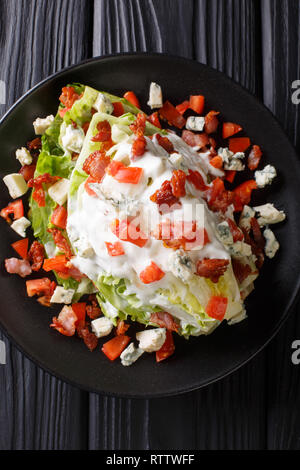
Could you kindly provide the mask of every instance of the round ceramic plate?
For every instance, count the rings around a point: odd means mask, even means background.
[[[36,117],[55,113],[61,88],[70,82],[79,82],[121,96],[126,90],[134,90],[141,99],[142,108],[148,110],[146,104],[150,81],[155,81],[162,86],[164,96],[174,103],[179,103],[192,94],[204,94],[208,109],[219,110],[225,120],[238,122],[253,142],[261,146],[264,154],[263,163],[271,163],[277,168],[279,176],[274,184],[266,190],[260,191],[256,203],[274,202],[277,207],[286,211],[288,220],[275,229],[281,248],[275,259],[265,263],[255,289],[246,302],[248,317],[246,321],[230,327],[224,323],[212,335],[189,339],[176,338],[176,354],[167,361],[157,364],[154,355],[145,355],[131,367],[124,368],[119,361],[110,362],[99,348],[91,354],[82,341],[75,337],[67,338],[50,329],[48,324],[58,308],[47,309],[34,300],[27,298],[24,279],[7,274],[1,261],[0,285],[2,294],[0,320],[3,330],[25,354],[42,367],[60,378],[87,390],[120,396],[141,397],[165,396],[190,391],[220,379],[247,362],[271,339],[285,320],[298,293],[300,262],[300,201],[297,195],[300,183],[300,171],[296,153],[277,121],[272,115],[257,99],[224,75],[206,66],[189,60],[161,55],[138,54],[117,56],[93,59],[58,73],[39,84],[18,101],[5,116],[0,125],[1,156],[0,165],[1,177],[20,168],[14,154],[16,149],[34,137],[32,123]],[[18,238],[4,221],[0,222],[0,260],[13,255],[9,245]],[[9,198],[5,184],[0,182],[0,208],[8,204]]]

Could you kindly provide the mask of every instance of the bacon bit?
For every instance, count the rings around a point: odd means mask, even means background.
[[[246,244],[247,242],[251,247],[252,252],[256,257],[257,259],[255,264],[259,270],[262,266],[264,262],[264,255],[263,248],[264,250],[265,241],[262,235],[257,219],[253,218],[252,218],[250,222],[254,238],[254,241],[253,239],[247,231],[248,230],[243,230]]]
[[[32,179],[34,178],[34,173],[36,168],[36,164],[32,164],[30,165],[26,165],[22,166],[19,172],[23,177],[25,180],[27,182]]]
[[[180,325],[175,321],[174,317],[167,312],[156,312],[151,314],[150,321],[155,324],[170,331],[178,332]]]
[[[67,262],[66,265],[66,266],[63,271],[56,270],[58,276],[62,278],[63,279],[67,279],[72,278],[78,281],[80,281],[85,277],[87,277],[82,273],[81,273],[79,269],[74,266],[73,266],[71,262]]]
[[[134,161],[137,157],[141,157],[145,152],[147,143],[145,137],[142,135],[135,139],[132,145],[132,158]]]
[[[98,133],[91,139],[94,142],[106,142],[111,140],[111,127],[108,121],[105,120],[98,123],[97,126]]]
[[[196,274],[202,277],[209,278],[213,283],[218,283],[220,277],[226,272],[228,264],[229,264],[229,260],[221,259],[209,259],[205,258],[205,259],[197,261]]]
[[[166,137],[161,136],[160,134],[156,134],[155,136],[157,141],[159,145],[165,149],[168,153],[170,153],[174,152],[174,147],[171,141]]]
[[[166,332],[166,338],[165,342],[161,348],[160,350],[156,351],[156,362],[161,362],[161,361],[166,359],[172,355],[175,351],[175,347],[172,332],[168,330]]]
[[[149,116],[147,120],[155,126],[159,128],[161,128],[162,127],[160,122],[158,112],[155,112],[153,113]]]
[[[42,144],[41,139],[42,138],[38,137],[27,143],[27,147],[30,152],[33,151],[40,150],[42,148]]]
[[[67,306],[65,305],[60,312],[58,317],[53,317],[52,322],[52,324],[50,324],[50,327],[54,328],[62,334],[66,336],[72,336],[75,334],[77,317],[71,306]]]
[[[200,150],[205,149],[210,143],[208,135],[206,133],[202,133],[196,134],[193,132],[188,130],[184,130],[182,133],[182,138],[189,146],[196,147],[196,146],[200,148]]]
[[[262,156],[262,152],[259,146],[257,145],[253,145],[249,155],[248,158],[248,168],[251,170],[255,170],[258,166],[260,162]]]
[[[53,184],[59,180],[61,178],[57,176],[52,176],[48,173],[44,173],[46,174],[39,175],[38,177],[30,179],[27,184],[29,188],[34,188],[32,194],[33,199],[36,201],[39,207],[45,207],[45,193],[43,188],[43,184]]]
[[[82,128],[85,134],[86,135],[88,131],[90,125],[90,121],[87,121],[82,124]]]
[[[197,246],[204,246],[210,242],[207,232],[204,228],[197,228],[197,224],[196,221],[187,222],[183,221],[179,221],[171,224],[169,219],[164,222],[159,224],[156,231],[151,235],[156,239],[164,241],[164,245],[169,248],[177,249],[182,248],[187,251],[192,249]]]
[[[195,186],[195,188],[201,191],[205,191],[210,188],[209,187],[205,185],[204,181],[201,174],[197,171],[189,170],[189,174],[187,176],[187,180]]]
[[[125,323],[123,320],[118,320],[116,331],[116,335],[118,336],[120,335],[124,335],[127,331],[129,329],[130,325]]]
[[[97,305],[87,305],[86,310],[86,312],[89,318],[93,320],[99,318],[102,314],[100,307]]]
[[[24,216],[24,208],[22,199],[18,199],[14,201],[9,203],[5,208],[1,209],[0,214],[1,218],[2,216],[10,225],[11,221],[10,216],[12,215],[14,220],[16,220]]]
[[[181,203],[178,198],[174,196],[172,189],[172,186],[170,181],[166,180],[162,185],[160,189],[156,190],[154,194],[150,196],[150,200],[158,205],[160,214],[163,214],[171,211],[173,206],[176,204],[180,204],[181,206]]]
[[[110,157],[106,156],[105,152],[99,150],[90,154],[83,164],[83,170],[95,180],[94,182],[101,182],[105,173],[105,169],[110,163]]]
[[[244,240],[244,236],[242,231],[241,231],[233,220],[229,218],[226,218],[226,220],[229,226],[231,233],[233,237],[233,241],[235,242]]]
[[[174,196],[178,198],[183,197],[186,195],[185,185],[186,179],[186,175],[184,171],[180,170],[174,170],[172,174],[171,183],[172,191]]]
[[[120,102],[114,102],[113,104],[112,102],[114,109],[113,114],[115,117],[119,117],[124,114],[124,107],[122,103]]]
[[[64,252],[67,257],[67,258],[71,258],[73,255],[72,251],[69,244],[67,240],[59,229],[54,228],[52,229],[48,229],[47,231],[52,235],[54,242],[61,251]]]
[[[7,272],[11,274],[17,274],[21,277],[23,278],[31,274],[32,271],[29,263],[27,260],[14,258],[8,258],[10,259],[5,259],[5,267]]]
[[[213,212],[218,211],[225,212],[229,206],[234,202],[234,196],[233,192],[226,190],[224,186],[224,182],[220,178],[216,178],[213,182],[211,187],[208,190],[205,196],[207,199],[209,207]]]
[[[254,240],[257,244],[259,247],[263,249],[265,245],[265,240],[262,234],[261,229],[257,220],[254,216],[253,218],[251,218],[250,222],[253,234]]]
[[[74,102],[80,98],[80,95],[77,94],[74,88],[75,87],[67,86],[69,87],[64,87],[62,88],[62,92],[59,98],[60,102],[68,109],[69,109],[73,106]]]
[[[212,158],[209,163],[215,168],[220,169],[222,169],[223,165],[223,161],[222,157],[218,156],[216,156]]]
[[[42,305],[46,307],[50,307],[51,306],[51,302],[50,301],[52,296],[42,296],[38,298],[37,297],[37,301]]]
[[[205,132],[208,134],[215,133],[217,130],[219,122],[217,115],[221,113],[214,111],[210,111],[205,117]]]
[[[78,336],[83,339],[83,340],[85,344],[91,352],[97,347],[98,343],[98,339],[94,333],[90,332],[89,328],[85,325],[84,326],[80,324],[76,328]]]
[[[42,244],[35,240],[32,244],[28,253],[28,259],[31,263],[31,267],[33,271],[39,271],[42,267],[44,260],[45,256],[45,252],[44,247]]]
[[[234,274],[239,284],[243,284],[242,283],[252,272],[250,265],[241,263],[241,262],[234,258],[232,258],[232,266]]]
[[[161,118],[166,120],[169,124],[181,129],[185,126],[186,121],[184,118],[172,104],[168,101],[166,101],[163,106],[159,111],[159,114]]]
[[[134,134],[138,137],[140,137],[144,135],[146,123],[146,115],[143,113],[138,113],[136,118],[134,122],[130,125],[130,128]]]

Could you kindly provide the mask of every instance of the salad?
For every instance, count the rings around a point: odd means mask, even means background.
[[[0,211],[1,216],[21,238],[11,246],[18,255],[5,259],[6,272],[26,278],[35,273],[39,274],[26,280],[27,294],[44,306],[55,310],[50,326],[55,334],[80,337],[91,351],[99,348],[112,361],[120,357],[123,366],[129,366],[145,353],[155,352],[157,363],[166,359],[175,352],[174,335],[178,334],[186,338],[210,333],[224,321],[231,325],[246,319],[244,300],[252,291],[265,257],[273,258],[280,246],[270,226],[283,221],[286,214],[270,203],[251,207],[251,193],[272,183],[277,174],[273,165],[262,166],[262,149],[250,141],[239,124],[224,121],[218,111],[207,109],[204,95],[195,95],[175,106],[163,97],[161,86],[155,83],[150,84],[148,110],[143,112],[135,92],[127,91],[122,98],[77,83],[63,87],[57,114],[35,119],[33,125],[37,137],[15,152],[21,167],[19,173],[7,174],[3,179],[13,201]],[[31,242],[26,231],[31,226],[34,238]],[[139,325],[137,334],[131,332],[133,322]],[[29,205],[22,197],[29,194]]]

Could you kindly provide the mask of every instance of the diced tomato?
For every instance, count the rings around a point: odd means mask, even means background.
[[[57,206],[54,210],[51,217],[51,223],[56,226],[60,228],[65,229],[67,224],[67,215],[68,217],[67,211],[64,206],[61,206],[57,205]]]
[[[259,146],[257,145],[253,145],[253,146],[248,157],[248,168],[251,170],[255,170],[258,166],[260,162],[262,156],[262,152]]]
[[[76,100],[80,99],[80,95],[78,95],[73,87],[69,86],[68,87],[64,87],[62,88],[62,92],[59,98],[59,99],[64,106],[68,109],[69,109],[72,107]]]
[[[156,312],[151,314],[150,321],[155,324],[170,331],[173,331],[178,332],[180,325],[175,321],[174,317],[167,312]]]
[[[114,102],[113,104],[112,102],[114,109],[113,114],[115,117],[119,117],[124,114],[124,107],[122,103],[120,102]]]
[[[161,280],[164,276],[165,274],[154,262],[150,262],[152,263],[148,266],[142,271],[141,272],[139,277],[144,284],[147,284]]]
[[[166,339],[161,349],[156,352],[156,362],[160,362],[166,359],[172,355],[175,351],[175,347],[172,332],[168,330],[166,332]]]
[[[6,221],[10,222],[10,215],[13,215],[13,219],[16,220],[24,216],[24,212],[23,201],[20,199],[17,200],[9,203],[7,207],[3,208],[0,213],[0,216],[4,218]]]
[[[132,223],[127,220],[123,220],[119,221],[119,219],[115,219],[115,220],[111,225],[111,229],[114,234],[121,240],[129,242],[134,244],[140,247],[144,247],[148,240],[147,236],[136,226]]]
[[[249,204],[249,203],[251,199],[252,191],[257,188],[257,184],[255,180],[249,180],[241,184],[236,188],[234,190],[234,194],[235,198],[234,202],[235,210],[239,212],[243,209],[244,205]]]
[[[198,114],[202,114],[204,110],[205,100],[204,96],[200,95],[192,95],[190,96],[189,107]]]
[[[234,170],[227,170],[225,173],[225,180],[231,183],[233,183],[234,180],[236,175],[236,171]]]
[[[45,258],[43,265],[43,269],[48,272],[53,270],[61,272],[63,272],[66,270],[67,266],[66,266],[68,261],[67,257],[64,255],[58,255],[52,258],[46,259]]]
[[[129,329],[130,325],[125,323],[123,320],[118,320],[116,331],[116,335],[124,335],[127,331]]]
[[[210,279],[213,283],[218,283],[220,277],[223,276],[226,271],[229,264],[229,260],[223,259],[211,259],[205,258],[198,261],[196,269],[197,269],[196,275]]]
[[[39,271],[42,267],[45,255],[45,251],[44,247],[41,243],[36,240],[32,243],[32,244],[28,253],[28,259],[31,263],[32,267],[31,265],[33,271]]]
[[[234,274],[240,285],[251,273],[252,273],[252,271],[251,267],[247,264],[245,264],[234,258],[232,258],[232,265]]]
[[[80,323],[83,324],[85,323],[86,313],[86,303],[84,302],[79,302],[81,303],[76,303],[72,304],[72,308],[77,318],[76,325]]]
[[[178,112],[182,115],[185,113],[190,106],[190,101],[183,101],[183,102],[177,105],[176,108]]]
[[[89,176],[85,182],[84,184],[84,188],[87,193],[91,196],[97,196],[97,194],[90,188],[89,184],[92,183],[97,183],[97,181],[96,179]]]
[[[28,238],[25,238],[11,244],[12,248],[24,259],[27,259],[28,248],[28,244],[29,242]]]
[[[227,122],[223,123],[222,135],[223,139],[225,139],[230,137],[233,135],[234,135],[242,130],[242,128],[240,125],[230,122]]]
[[[124,250],[121,242],[117,242],[113,243],[105,242],[107,249],[109,255],[113,257],[116,256],[120,256],[125,254],[125,252]]]
[[[103,353],[112,361],[119,357],[122,352],[126,347],[130,341],[130,337],[125,335],[118,335],[104,344],[102,348]]]
[[[169,124],[181,129],[185,126],[186,121],[183,117],[173,105],[168,101],[166,101],[163,106],[159,111],[159,114],[161,118],[166,120]]]
[[[216,156],[212,158],[209,163],[215,168],[220,169],[222,169],[223,165],[223,160],[221,156]]]
[[[106,172],[119,182],[122,183],[134,184],[138,184],[143,172],[143,168],[137,167],[126,167],[121,161],[112,160],[106,169]]]
[[[35,295],[52,295],[55,289],[56,285],[56,283],[48,278],[40,278],[42,279],[27,280],[26,283],[27,294],[29,297],[33,297]]]
[[[98,123],[97,126],[98,133],[91,139],[94,142],[103,142],[110,141],[111,137],[111,126],[109,122],[105,120]]]
[[[58,319],[57,317],[53,317],[51,326],[50,327],[54,328],[60,333],[66,336],[72,336],[75,334],[76,328],[77,317],[71,306],[67,306],[65,305],[59,314]]]
[[[186,175],[184,171],[180,170],[174,170],[172,173],[171,183],[172,191],[173,195],[178,198],[183,197],[186,195],[185,185],[186,179]]]
[[[249,147],[251,143],[249,138],[247,137],[238,137],[234,138],[230,138],[229,141],[229,150],[233,152],[234,153],[240,152],[244,152]]]
[[[73,255],[71,248],[68,241],[59,229],[54,228],[52,229],[48,229],[47,231],[52,235],[54,242],[59,249],[60,250],[65,253],[65,255],[70,259]]]
[[[217,130],[219,122],[217,115],[220,113],[212,110],[205,116],[205,132],[208,134],[215,133]]]
[[[209,317],[222,321],[226,313],[228,303],[228,299],[226,297],[218,296],[212,296],[209,301],[206,307],[206,312]]]
[[[155,126],[159,128],[161,128],[161,124],[159,118],[158,112],[155,112],[153,113],[148,117],[148,121],[152,123]]]
[[[143,135],[139,135],[134,141],[132,145],[132,158],[134,161],[137,157],[141,157],[145,152],[147,143],[145,138]]]
[[[226,218],[226,220],[229,226],[231,233],[233,237],[233,241],[235,242],[244,240],[244,236],[242,231],[241,230],[232,219],[228,218]]]
[[[204,182],[202,175],[197,171],[191,170],[189,170],[189,174],[187,176],[187,180],[195,186],[195,188],[201,191],[204,191],[208,189],[208,187]]]
[[[30,165],[26,165],[22,166],[20,170],[19,171],[20,175],[21,173],[22,175],[26,182],[27,182],[31,179],[34,178],[34,174],[36,167],[35,163]]]
[[[140,109],[140,103],[137,97],[133,91],[128,91],[122,96],[134,106]]]
[[[170,153],[174,152],[174,147],[171,141],[166,137],[161,136],[160,134],[156,134],[156,139],[159,145],[165,149],[168,153]]]

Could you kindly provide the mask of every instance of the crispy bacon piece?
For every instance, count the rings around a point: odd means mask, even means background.
[[[76,327],[77,317],[73,310],[71,306],[64,306],[60,313],[58,317],[53,317],[51,326],[50,327],[54,328],[62,334],[66,336],[73,336],[75,333]]]
[[[174,196],[178,198],[183,197],[186,195],[185,185],[186,179],[186,175],[184,171],[180,170],[174,170],[172,174],[171,182],[172,192]]]
[[[43,184],[53,184],[61,178],[57,176],[52,176],[48,173],[44,173],[44,174],[38,176],[38,177],[30,179],[27,184],[29,188],[34,188],[33,191],[32,196],[34,200],[38,203],[39,207],[44,207],[45,205],[45,193],[43,188]]]
[[[40,150],[42,148],[42,144],[41,139],[42,138],[38,137],[27,143],[27,147],[30,152],[33,151]]]
[[[170,331],[173,331],[178,332],[180,326],[175,320],[172,315],[171,315],[167,312],[161,311],[163,312],[156,312],[151,314],[150,321],[155,324]]]
[[[94,300],[91,300],[91,305],[87,305],[86,308],[86,312],[89,318],[93,320],[100,317],[102,314],[102,312],[100,308],[96,299],[92,299]]]
[[[52,296],[42,296],[38,298],[37,299],[37,300],[40,304],[44,306],[49,307],[51,306],[51,302],[50,301]]]
[[[240,285],[252,272],[250,265],[241,263],[240,261],[234,258],[232,258],[232,265],[234,274]]]
[[[156,134],[156,139],[159,145],[165,149],[168,153],[170,153],[174,152],[174,147],[172,143],[168,138],[169,137],[164,137],[159,134]]]
[[[262,249],[264,248],[265,244],[265,240],[261,231],[261,229],[257,220],[255,217],[252,217],[250,221],[253,234],[254,240],[258,246]]]
[[[228,218],[226,218],[226,220],[229,226],[231,233],[233,237],[233,241],[235,242],[244,240],[244,236],[243,233],[232,219]]]
[[[141,156],[145,153],[147,143],[145,138],[143,135],[139,135],[134,141],[132,145],[132,158],[133,160]]]
[[[208,135],[205,133],[201,133],[197,134],[193,132],[188,130],[184,130],[182,133],[182,138],[189,146],[196,147],[196,146],[200,148],[200,150],[202,149],[206,149],[206,148],[210,143]]]
[[[226,271],[229,264],[229,260],[223,259],[209,259],[205,258],[205,259],[197,261],[196,274],[202,277],[209,278],[213,283],[218,283],[219,279]]]
[[[172,224],[170,220],[166,220],[158,225],[155,231],[152,232],[152,236],[157,239],[163,241],[165,246],[169,248],[177,249],[182,248],[187,251],[188,251],[196,247],[203,246],[210,242],[207,232],[203,227],[197,228],[197,221],[178,221],[173,223]]]
[[[146,123],[146,115],[143,113],[138,113],[136,119],[130,126],[130,128],[134,134],[138,137],[140,137],[144,135]]]
[[[201,191],[205,191],[210,188],[204,183],[204,181],[202,175],[197,171],[189,170],[189,174],[187,175],[186,179],[195,186],[195,188]]]
[[[36,167],[36,165],[34,164],[29,164],[31,165],[26,165],[22,166],[19,172],[23,177],[25,180],[27,182],[32,179],[34,178],[34,174]]]
[[[128,329],[129,329],[130,325],[125,323],[126,322],[122,320],[118,320],[116,331],[116,335],[118,336],[120,335],[124,335]]]
[[[33,271],[39,271],[41,268],[43,264],[45,256],[45,252],[44,247],[42,244],[35,240],[32,244],[28,253],[28,258],[31,263],[31,267]]]
[[[98,343],[98,339],[94,333],[90,332],[90,331],[87,325],[79,324],[76,329],[79,337],[82,338],[85,344],[91,352],[97,347]]]
[[[60,102],[67,108],[67,110],[71,108],[73,106],[74,102],[80,98],[80,95],[77,94],[74,88],[75,87],[69,86],[68,87],[64,87],[62,88],[62,92],[59,98]]]
[[[253,218],[252,218],[250,222],[251,223],[251,227],[254,239],[251,237],[247,230],[243,229],[243,231],[246,244],[247,243],[251,246],[252,252],[256,257],[257,259],[255,264],[259,270],[262,266],[264,262],[264,249],[265,241],[261,232],[257,219]]]
[[[32,270],[28,260],[21,259],[15,258],[8,258],[10,259],[5,259],[5,267],[8,273],[13,274],[17,274],[21,277],[25,277],[31,274]]]
[[[255,170],[258,166],[260,162],[262,156],[262,152],[259,146],[257,145],[253,145],[249,155],[248,158],[248,168],[251,170]]]
[[[176,204],[181,204],[181,203],[177,197],[173,194],[172,190],[172,186],[170,181],[166,180],[162,185],[161,188],[157,190],[154,194],[150,196],[150,200],[158,205],[160,214],[163,214],[171,211],[173,206]]]
[[[211,187],[208,190],[205,196],[207,200],[209,207],[213,212],[218,211],[225,212],[229,205],[233,204],[234,200],[234,196],[233,192],[226,190],[224,186],[224,182],[220,178],[216,178],[213,182]]]
[[[217,117],[217,115],[220,113],[212,110],[205,116],[205,131],[208,135],[209,134],[216,132],[218,127],[219,121]]]
[[[108,121],[105,120],[98,123],[97,126],[98,133],[91,139],[94,142],[106,142],[111,140],[111,127]]]
[[[59,229],[54,228],[52,229],[48,229],[48,232],[52,235],[54,242],[61,251],[64,252],[67,258],[71,258],[73,255],[71,248],[67,240]]]
[[[90,154],[83,164],[83,170],[89,175],[97,182],[101,182],[103,177],[104,176],[106,167],[108,166],[111,160],[108,156],[106,156],[105,152],[101,151],[98,150]]]

